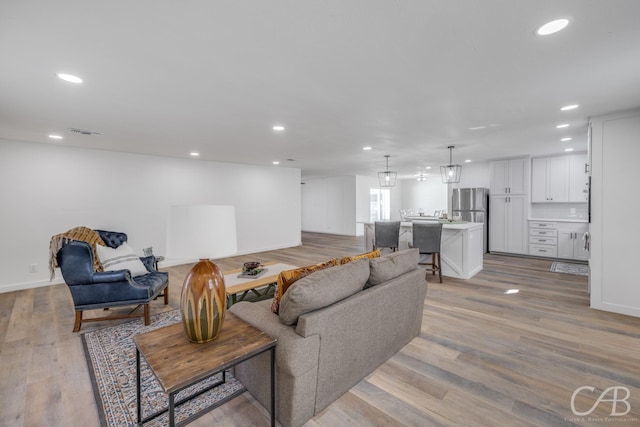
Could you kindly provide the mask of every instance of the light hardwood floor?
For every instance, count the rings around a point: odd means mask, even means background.
[[[306,427],[369,426],[483,426],[640,425],[640,319],[590,309],[586,277],[548,272],[552,261],[492,255],[485,255],[484,271],[467,281],[444,278],[444,283],[429,281],[421,334],[397,354],[308,423]],[[79,334],[71,332],[74,318],[71,300],[65,285],[56,285],[43,288],[0,294],[0,426],[99,426],[98,417]],[[303,265],[364,251],[362,238],[303,233],[303,246],[221,260],[218,264],[225,270],[235,268],[247,260],[272,261]],[[268,426],[268,413],[246,393],[193,422],[191,426]],[[619,388],[616,413],[630,412],[622,416],[611,416],[612,402],[602,401],[590,415],[579,416],[572,414],[571,399],[576,388],[594,386],[595,392],[584,390],[576,395],[575,410],[587,412],[603,391],[609,387],[625,387],[631,394],[625,401],[625,390]],[[182,281],[191,265],[170,267],[170,304],[167,308],[158,300],[152,305],[152,313],[176,308]],[[81,332],[100,328],[118,321],[84,324]],[[504,294],[507,289],[520,289],[518,294]],[[613,398],[613,390],[606,397]]]

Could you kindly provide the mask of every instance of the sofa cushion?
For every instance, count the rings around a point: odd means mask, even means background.
[[[340,260],[340,265],[346,264],[353,261],[361,259],[370,258],[379,258],[381,253],[379,248],[375,250],[370,252],[352,256],[344,257]]]
[[[97,254],[104,271],[114,271],[128,269],[133,277],[147,274],[149,272],[131,247],[125,242],[115,249],[109,247],[98,245],[96,247]]]
[[[282,271],[278,276],[277,283],[277,288],[275,292],[271,308],[273,313],[278,314],[280,301],[285,292],[289,289],[290,286],[298,280],[307,276],[316,271],[338,265],[338,261],[335,257],[325,262],[313,265],[302,267],[295,269]]]
[[[300,315],[325,307],[342,300],[362,290],[369,277],[369,263],[367,259],[362,259],[343,265],[314,272],[294,283],[283,296],[280,302],[279,318],[284,325],[292,325],[296,323]]]
[[[419,261],[419,252],[417,248],[414,248],[392,253],[379,258],[374,258],[369,260],[370,268],[371,269],[369,279],[366,287],[374,286],[389,280],[407,272],[416,269]]]

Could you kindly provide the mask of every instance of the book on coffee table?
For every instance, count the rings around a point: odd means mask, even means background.
[[[257,278],[261,276],[269,270],[266,268],[258,268],[253,270],[247,271],[243,271],[237,276],[238,278],[253,279]]]

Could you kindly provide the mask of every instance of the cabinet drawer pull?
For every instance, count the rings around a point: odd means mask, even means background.
[[[544,239],[539,239],[539,242],[545,242],[548,240]]]
[[[546,254],[547,250],[541,249],[540,249],[539,248],[539,252],[545,252]]]

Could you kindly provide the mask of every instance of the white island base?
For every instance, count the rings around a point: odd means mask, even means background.
[[[483,237],[484,227],[483,223],[469,223],[453,224],[445,223],[443,226],[441,246],[441,260],[443,276],[465,279],[469,279],[483,269],[483,260],[484,242]],[[410,248],[409,244],[412,240],[412,222],[401,222],[399,250]],[[365,239],[365,251],[372,251],[375,233],[373,223],[364,223]]]

